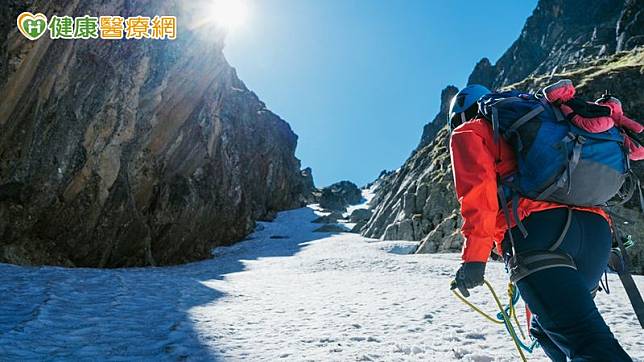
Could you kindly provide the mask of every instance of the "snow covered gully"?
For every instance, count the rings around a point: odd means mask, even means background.
[[[457,255],[400,255],[414,249],[412,242],[378,241],[347,233],[317,233],[312,231],[320,225],[309,223],[320,214],[313,206],[280,213],[274,222],[264,223],[245,241],[230,247],[216,249],[214,259],[175,267],[103,270],[48,267],[34,268],[0,264],[0,360],[231,361],[413,361],[417,360],[516,361],[516,351],[504,329],[484,321],[453,297],[447,286],[460,260]],[[610,275],[611,295],[600,293],[596,299],[603,314],[626,349],[637,360],[644,361],[644,341],[623,289],[615,276]],[[490,263],[487,276],[497,289],[503,290],[507,280],[501,263]],[[470,299],[483,308],[493,312],[493,302],[483,288],[474,290]],[[530,360],[547,360],[539,349]],[[644,278],[636,277],[639,287],[644,289]]]

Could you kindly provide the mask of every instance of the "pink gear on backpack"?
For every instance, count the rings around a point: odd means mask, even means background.
[[[630,160],[635,161],[643,160],[644,158],[644,147],[637,145],[630,137],[626,136],[625,137],[624,142],[624,146],[629,150],[628,152],[628,156]]]
[[[569,120],[578,127],[592,133],[600,133],[606,131],[616,125],[612,117],[601,117],[589,118],[583,117],[579,115],[575,115],[569,118]],[[570,114],[575,112],[568,105],[563,104],[560,105],[560,109],[564,115],[568,117]]]
[[[575,96],[576,90],[571,80],[567,79],[562,79],[553,84],[548,86],[543,89],[543,93],[546,99],[549,102],[555,105],[559,105],[560,109],[565,116],[569,118],[572,123],[581,128],[589,132],[594,133],[604,132],[614,126],[615,124],[614,120],[610,117],[585,118],[579,115],[568,116],[574,112],[572,108],[564,104]]]
[[[631,130],[636,133],[640,133],[644,131],[644,126],[624,115],[621,102],[617,98],[611,97],[600,99],[594,103],[609,107],[612,115],[608,116],[589,118],[576,114],[569,116],[574,113],[573,109],[564,103],[572,99],[576,95],[576,90],[570,79],[563,79],[543,89],[543,93],[546,99],[555,106],[559,106],[563,114],[575,125],[589,132],[594,133],[604,132],[615,126],[619,128]],[[629,159],[635,161],[644,159],[644,146],[641,146],[624,133],[624,145],[628,152]]]
[[[543,91],[545,97],[548,102],[555,104],[565,103],[574,97],[576,90],[571,80],[567,79],[563,79],[555,83],[544,88]]]
[[[644,130],[644,126],[637,122],[624,115],[621,102],[617,98],[611,97],[607,99],[600,99],[595,103],[611,108],[611,116],[615,122],[618,127],[625,128],[631,130],[636,133],[640,133]]]
[[[597,100],[596,103],[611,108],[611,116],[617,127],[624,129],[628,129],[638,134],[644,131],[644,126],[624,115],[621,102],[616,97],[607,97],[609,98]],[[628,149],[629,159],[634,161],[643,160],[644,158],[644,147],[639,145],[631,139],[628,135],[625,135],[624,146]]]
[[[576,114],[571,117],[568,117],[574,112],[572,108],[564,104],[576,95],[576,90],[571,80],[567,79],[562,79],[553,84],[548,86],[543,89],[543,93],[545,97],[549,102],[559,106],[563,114],[575,125],[591,133],[598,133],[606,131],[615,125],[613,118],[607,116],[605,117],[600,117],[588,118]]]

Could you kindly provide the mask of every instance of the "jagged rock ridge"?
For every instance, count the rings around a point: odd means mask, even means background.
[[[111,1],[37,1],[26,9],[51,15],[134,15],[175,14],[179,17],[177,41],[51,40],[45,37],[30,43],[12,25],[25,4],[9,4],[10,10],[1,12],[0,29],[12,29],[0,35],[0,196],[0,262],[109,267],[180,263],[209,257],[212,247],[240,240],[252,230],[256,219],[270,218],[275,211],[299,206],[307,189],[313,188],[309,169],[301,176],[299,160],[294,157],[297,139],[287,123],[274,114],[239,79],[223,55],[223,38],[221,32],[188,28],[190,13],[179,0]]]
[[[453,86],[449,86],[442,90],[440,99],[441,99],[439,112],[432,121],[426,124],[423,129],[420,142],[416,149],[420,149],[426,146],[432,142],[438,133],[447,123],[450,102],[459,89]]]
[[[643,44],[644,18],[641,13],[644,6],[644,0],[597,0],[590,3],[584,0],[540,0],[532,15],[528,19],[519,37],[493,66],[487,58],[483,58],[476,66],[468,80],[468,84],[476,83],[495,88],[518,82],[531,75],[560,73],[575,67],[586,60],[613,54],[617,50],[627,50]]]

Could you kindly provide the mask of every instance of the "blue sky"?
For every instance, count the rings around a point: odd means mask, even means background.
[[[228,35],[225,54],[247,86],[258,94],[270,109],[288,122],[299,137],[297,155],[303,165],[312,167],[316,185],[323,186],[345,178],[361,185],[374,180],[381,170],[398,168],[418,144],[423,126],[438,112],[440,91],[450,83],[462,88],[477,61],[486,56],[495,62],[519,35],[525,21],[536,5],[536,0],[471,1],[317,0],[248,0],[248,17],[244,23]]]

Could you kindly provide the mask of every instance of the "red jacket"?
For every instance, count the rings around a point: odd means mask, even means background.
[[[516,170],[516,161],[510,145],[501,138],[498,145],[494,141],[491,125],[485,119],[473,119],[462,124],[453,131],[450,141],[452,167],[457,197],[460,204],[463,223],[461,230],[465,240],[462,252],[462,260],[468,262],[486,262],[492,248],[495,243],[498,251],[502,253],[500,244],[507,229],[505,217],[499,206],[497,196],[497,175],[507,176]],[[518,216],[522,220],[533,212],[554,208],[563,206],[557,203],[521,198],[518,205]],[[600,208],[572,207],[576,209],[594,212],[603,216],[610,222],[609,216]],[[511,214],[511,226],[516,224]],[[497,153],[500,161],[496,163]]]

